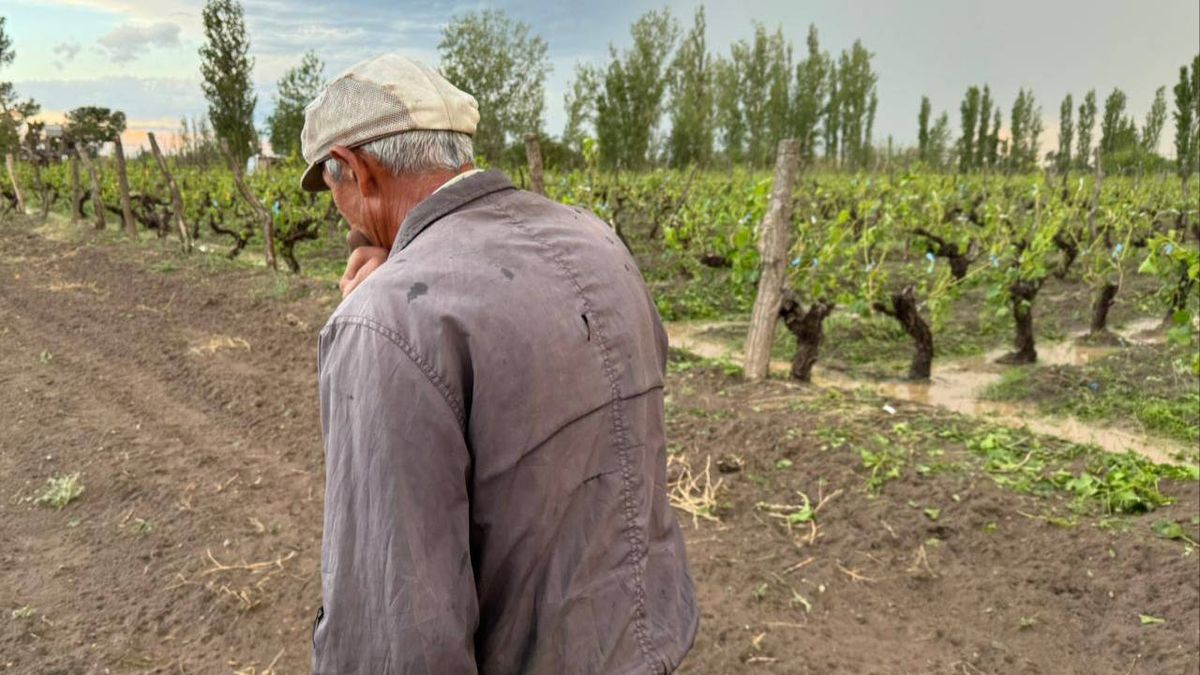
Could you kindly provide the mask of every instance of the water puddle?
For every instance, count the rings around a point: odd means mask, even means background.
[[[938,407],[960,414],[984,418],[991,422],[1053,436],[1076,443],[1093,444],[1107,451],[1119,453],[1131,450],[1159,463],[1174,462],[1174,455],[1187,448],[1175,442],[1135,432],[1084,422],[1072,417],[1043,417],[1019,403],[987,401],[981,398],[987,387],[999,381],[1006,367],[993,362],[1006,351],[1001,349],[980,357],[935,361],[931,381],[924,383],[864,379],[816,366],[812,382],[819,386],[852,389],[866,388],[886,399]],[[743,356],[712,335],[718,331],[745,325],[734,322],[671,322],[666,325],[671,345],[700,357],[741,363]],[[1074,338],[1063,342],[1039,344],[1039,366],[1064,365],[1081,366],[1114,352],[1120,347],[1081,344]],[[1161,341],[1158,319],[1131,321],[1116,334],[1126,343],[1149,343]],[[790,373],[790,362],[771,360],[770,369],[773,373]]]

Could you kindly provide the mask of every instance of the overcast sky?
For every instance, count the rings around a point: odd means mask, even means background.
[[[817,25],[823,48],[836,53],[859,39],[873,54],[880,98],[875,136],[881,143],[891,134],[898,144],[914,144],[920,95],[930,95],[935,111],[948,110],[956,128],[958,103],[966,86],[987,83],[1003,104],[1005,121],[1018,87],[1031,87],[1044,110],[1047,141],[1056,135],[1058,103],[1070,91],[1078,101],[1086,90],[1095,87],[1101,100],[1115,86],[1129,94],[1130,109],[1141,121],[1158,86],[1175,84],[1179,67],[1200,51],[1200,3],[1195,0],[983,1],[969,0],[857,0],[851,4],[797,0],[724,0],[707,3],[710,50],[726,54],[730,42],[750,36],[754,21],[781,28],[802,53],[808,24]],[[102,105],[126,111],[132,130],[178,129],[179,117],[202,115],[207,108],[199,86],[197,51],[202,37],[200,14],[203,0],[0,0],[18,58],[0,74],[0,80],[13,80],[19,93],[40,100],[50,119],[77,105]],[[331,75],[372,54],[393,49],[435,64],[440,29],[451,16],[476,8],[500,7],[547,39],[553,70],[547,88],[547,131],[561,134],[564,120],[562,97],[578,61],[604,61],[609,44],[628,45],[628,26],[642,13],[665,4],[646,0],[465,2],[376,0],[243,0],[256,64],[254,73],[260,99],[255,116],[260,124],[269,113],[275,80],[309,48],[317,50]],[[699,2],[680,0],[665,3],[686,26]]]

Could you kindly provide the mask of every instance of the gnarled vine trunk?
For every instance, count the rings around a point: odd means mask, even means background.
[[[823,322],[834,309],[834,304],[826,301],[814,301],[806,311],[792,291],[785,291],[781,304],[779,314],[788,329],[796,339],[797,347],[792,363],[791,374],[793,378],[802,382],[811,382],[812,369],[818,359],[821,344],[823,340]]]
[[[908,378],[914,380],[928,380],[931,375],[931,366],[934,353],[933,336],[928,323],[920,314],[914,288],[910,286],[899,292],[893,293],[890,298],[891,306],[880,303],[873,303],[874,309],[897,320],[914,343],[914,352],[910,366]]]
[[[1033,303],[1041,286],[1041,282],[1022,281],[1016,282],[1010,286],[1010,305],[1015,324],[1014,351],[1000,358],[997,362],[1008,364],[1027,364],[1036,362],[1037,356],[1033,324]]]
[[[1120,286],[1112,283],[1106,283],[1098,292],[1093,303],[1089,335],[1093,337],[1108,335],[1107,324],[1108,315]]]

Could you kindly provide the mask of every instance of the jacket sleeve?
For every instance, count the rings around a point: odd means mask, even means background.
[[[367,320],[331,323],[322,333],[319,360],[321,410],[326,459],[326,485],[321,570],[323,606],[313,631],[312,673],[411,673],[448,674],[475,673],[474,638],[478,613],[470,548],[468,482],[472,463],[457,416],[444,389],[410,355],[404,340]]]

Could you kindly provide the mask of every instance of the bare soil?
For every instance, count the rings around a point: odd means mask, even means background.
[[[318,604],[323,475],[315,380],[315,335],[338,300],[331,284],[287,278],[198,256],[182,260],[162,244],[115,244],[108,238],[56,238],[24,219],[0,223],[0,617],[0,671],[19,673],[307,673],[312,621]],[[1067,529],[1051,524],[1062,498],[1016,494],[971,468],[961,443],[941,432],[971,428],[967,419],[914,404],[887,413],[874,402],[776,381],[751,385],[677,359],[669,379],[668,419],[673,473],[696,483],[676,496],[698,499],[705,487],[715,490],[714,521],[680,512],[702,611],[702,628],[683,673],[1196,673],[1200,665],[1200,554],[1151,532],[1151,521],[1176,521],[1195,540],[1200,491],[1194,481],[1162,485],[1178,502],[1146,516],[1103,520],[1088,516]],[[906,441],[944,458],[945,472],[906,471],[873,494],[857,447]],[[49,477],[80,472],[83,493],[59,511],[35,502]],[[812,523],[792,524],[764,504],[796,505],[801,491],[819,508]],[[1164,621],[1143,626],[1142,613]]]

